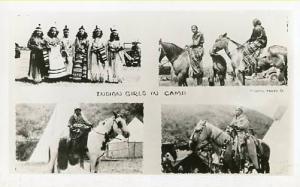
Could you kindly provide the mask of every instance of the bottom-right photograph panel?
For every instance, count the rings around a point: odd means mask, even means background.
[[[271,103],[270,105],[246,106],[224,105],[214,105],[182,104],[162,105],[162,134],[161,157],[161,165],[163,173],[218,173],[247,174],[260,173],[280,175],[285,175],[290,174],[292,165],[292,126],[290,122],[290,117],[287,104]]]

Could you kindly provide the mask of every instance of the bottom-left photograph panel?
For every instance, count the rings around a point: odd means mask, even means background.
[[[144,127],[144,107],[142,103],[60,103],[35,104],[21,103],[16,105],[15,152],[15,157],[14,170],[18,173],[143,173],[143,149],[144,135],[143,131]]]

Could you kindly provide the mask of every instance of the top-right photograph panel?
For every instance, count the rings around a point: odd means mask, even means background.
[[[288,84],[288,61],[289,29],[288,12],[265,11],[261,11],[248,11],[216,12],[210,11],[198,13],[188,12],[177,14],[173,12],[164,14],[161,18],[159,28],[160,38],[158,38],[159,86],[274,86],[284,86]]]

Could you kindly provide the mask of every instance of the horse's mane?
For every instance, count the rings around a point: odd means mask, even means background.
[[[207,121],[205,125],[207,126],[207,129],[208,127],[211,131],[211,137],[220,138],[222,138],[221,142],[217,142],[215,143],[221,144],[223,143],[223,139],[230,139],[230,135],[229,135],[224,131],[218,127],[208,122]],[[217,139],[216,141],[218,141]]]
[[[183,49],[176,45],[172,43],[164,42],[162,42],[160,43],[165,52],[165,54],[170,62],[173,62],[180,54],[184,52],[184,49]]]
[[[165,50],[170,50],[168,51],[173,52],[178,54],[183,52],[185,50],[175,44],[166,42],[161,42],[162,47],[163,46]]]

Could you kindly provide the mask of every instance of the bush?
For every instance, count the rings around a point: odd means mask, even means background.
[[[30,157],[38,142],[39,141],[16,141],[16,159],[22,161],[27,161]]]

